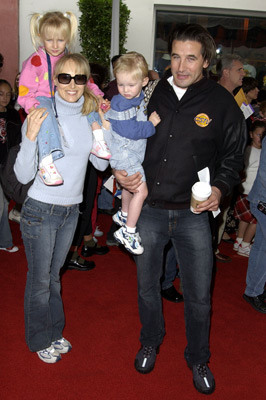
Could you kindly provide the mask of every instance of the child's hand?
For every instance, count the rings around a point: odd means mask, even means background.
[[[100,106],[99,107],[99,108],[98,112],[101,119],[102,125],[102,126],[104,129],[109,130],[110,128],[110,124],[111,126],[110,122],[104,119],[104,113]]]
[[[103,112],[107,112],[110,108],[110,101],[106,99],[105,98],[104,100],[102,96],[97,96],[98,100],[99,106]]]
[[[151,121],[153,125],[156,126],[161,122],[161,120],[159,116],[155,110],[150,116],[149,119],[150,123]]]

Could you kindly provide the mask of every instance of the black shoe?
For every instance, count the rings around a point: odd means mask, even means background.
[[[192,369],[193,375],[193,380],[194,386],[198,392],[202,393],[207,395],[213,393],[215,389],[215,381],[213,375],[208,366],[206,362],[201,364],[193,365],[194,366],[188,368]]]
[[[114,208],[110,209],[104,209],[98,208],[98,213],[109,215],[111,215],[111,216],[115,214],[115,210]]]
[[[136,356],[134,366],[135,364],[135,368],[139,373],[146,374],[152,371],[154,368],[156,360],[156,356],[159,352],[159,347],[147,346],[142,346]]]
[[[111,247],[112,246],[119,246],[119,244],[116,239],[112,238],[114,239],[108,239],[106,240],[106,244]]]
[[[245,294],[243,294],[243,298],[257,311],[262,313],[266,313],[266,303],[264,302],[265,296],[264,298],[264,294],[262,294],[258,296],[252,297],[248,296]]]
[[[95,264],[93,261],[89,261],[85,260],[81,259],[81,257],[77,257],[79,258],[75,260],[71,260],[67,261],[66,266],[65,264],[66,269],[71,270],[76,269],[74,270],[84,271],[88,271],[93,269],[94,267],[95,269]],[[78,261],[80,261],[82,260],[82,264]]]
[[[234,244],[235,242],[235,240],[231,238],[227,239],[222,239],[222,241],[223,241],[230,244]]]
[[[177,303],[182,302],[183,300],[183,295],[178,292],[173,285],[169,288],[161,291],[161,296],[165,299],[172,302]]]
[[[94,243],[94,246],[87,246],[83,245],[81,252],[81,255],[84,257],[89,257],[93,255],[104,255],[108,253],[109,252],[109,248],[106,246],[100,246],[96,244],[98,243]]]

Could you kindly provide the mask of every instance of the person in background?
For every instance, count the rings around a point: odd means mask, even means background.
[[[251,248],[251,242],[255,235],[257,222],[255,217],[251,214],[249,202],[247,199],[249,193],[255,180],[259,165],[262,145],[262,140],[265,134],[266,124],[261,121],[254,121],[252,125],[249,133],[251,140],[251,144],[245,149],[245,160],[244,177],[241,184],[240,190],[241,194],[237,198],[234,210],[235,217],[239,220],[239,224],[237,236],[233,247],[237,254],[242,256],[249,257]]]
[[[8,81],[0,79],[0,249],[12,253],[17,252],[19,248],[13,245],[13,241],[8,218],[8,208],[9,202],[5,194],[1,183],[2,179],[2,168],[4,167],[8,152],[12,147],[20,143],[21,139],[21,121],[18,112],[12,107],[10,105],[12,98],[12,87]]]
[[[92,143],[92,131],[88,116],[91,112],[98,110],[98,100],[86,86],[90,76],[90,69],[87,61],[81,54],[68,54],[60,58],[56,63],[53,77],[57,88],[54,100],[55,109],[68,145],[64,147],[65,156],[55,161],[63,172],[65,180],[64,185],[51,187],[46,186],[37,172],[38,164],[38,151],[37,137],[41,126],[47,115],[47,109],[51,110],[52,99],[48,97],[40,97],[40,108],[33,109],[29,114],[22,128],[23,140],[14,167],[15,174],[21,183],[25,184],[34,179],[33,183],[29,190],[21,211],[21,231],[27,259],[28,267],[24,306],[26,342],[31,352],[36,352],[39,358],[46,363],[55,363],[61,359],[61,355],[70,351],[72,347],[69,341],[63,337],[65,318],[61,294],[60,271],[65,261],[74,236],[79,214],[79,205],[82,201],[83,188],[88,159],[97,169],[104,170],[108,165],[109,161],[97,157],[91,153]],[[66,83],[68,75],[73,78]],[[106,131],[106,135],[111,133]]]
[[[18,102],[24,109],[27,113],[39,106],[38,96],[50,96],[53,100],[54,96],[54,84],[52,79],[54,66],[57,61],[68,51],[74,46],[77,30],[77,18],[71,11],[64,14],[60,12],[48,12],[43,15],[36,13],[33,14],[30,21],[30,32],[32,41],[35,51],[23,64],[19,84],[19,93]],[[37,139],[39,147],[40,163],[39,174],[46,185],[51,186],[63,184],[64,180],[57,168],[54,161],[64,156],[62,149],[62,143],[65,139],[52,113],[50,111],[48,119],[44,122]],[[92,152],[96,155],[103,158],[110,158],[110,153],[106,146],[100,126],[96,120],[91,115],[91,122],[94,138]],[[103,94],[96,85],[87,83],[96,95]],[[64,82],[69,83],[68,81],[72,77],[66,77]]]
[[[234,97],[234,91],[237,87],[241,86],[244,78],[245,74],[243,66],[243,59],[239,55],[235,54],[226,54],[220,58],[217,62],[216,66],[216,70],[218,78],[218,83],[226,89]],[[219,216],[215,219],[211,217],[211,223],[213,227],[214,235],[214,248],[215,258],[217,262],[227,263],[232,261],[231,257],[225,254],[220,252],[219,247],[221,243],[221,239],[231,243],[235,241],[226,233],[225,229],[227,221],[228,220],[231,207],[233,208],[232,201],[234,204],[234,195],[231,195],[223,199],[221,206],[221,212]]]
[[[135,358],[135,369],[145,375],[154,369],[159,348],[163,341],[165,330],[162,306],[160,278],[162,274],[165,247],[171,240],[179,265],[183,291],[187,344],[184,355],[187,363],[192,372],[194,386],[200,393],[211,394],[215,389],[215,379],[208,365],[210,356],[209,343],[209,335],[211,304],[210,290],[213,270],[213,259],[212,238],[208,213],[217,210],[222,197],[228,195],[233,186],[239,183],[239,173],[243,165],[244,141],[246,127],[243,114],[231,94],[220,85],[204,76],[204,72],[212,62],[216,53],[216,46],[212,37],[202,26],[195,24],[183,24],[174,28],[169,40],[169,50],[171,66],[171,74],[169,78],[162,78],[155,88],[148,104],[148,115],[155,111],[160,115],[161,121],[156,128],[156,134],[148,139],[145,157],[143,164],[148,188],[148,195],[138,221],[138,228],[145,251],[135,258],[137,269],[139,314],[142,327],[140,337],[141,346]],[[199,180],[197,172],[209,167],[212,192],[210,198],[197,207],[198,215],[190,211],[191,187]],[[113,171],[121,186],[132,192],[137,191],[142,179],[140,172],[129,177],[125,171]]]
[[[0,74],[2,71],[2,69],[4,65],[4,58],[2,54],[0,52]]]

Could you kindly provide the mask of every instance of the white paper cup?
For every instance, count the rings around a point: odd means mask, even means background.
[[[208,183],[204,182],[196,182],[192,187],[191,200],[190,209],[193,213],[197,214],[201,214],[197,210],[197,205],[198,205],[205,201],[210,197],[211,193],[212,192],[211,187]]]

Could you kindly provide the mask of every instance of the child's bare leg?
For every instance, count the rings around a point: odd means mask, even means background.
[[[249,223],[248,223],[244,221],[240,220],[239,224],[237,237],[243,239],[245,233],[247,228],[248,228]]]
[[[243,238],[243,242],[241,243],[245,242],[243,243],[251,243],[252,240],[255,235],[256,231],[256,224],[249,224],[245,232]]]
[[[142,209],[143,204],[148,194],[148,191],[146,182],[142,182],[142,183],[138,188],[138,192],[136,193],[131,194],[132,198],[129,204],[127,221],[126,225],[130,228],[135,228]]]
[[[122,190],[121,197],[122,207],[121,205],[121,210],[124,215],[127,215],[129,210],[129,206],[131,201],[133,197],[133,193],[132,193],[127,190],[123,188]]]

